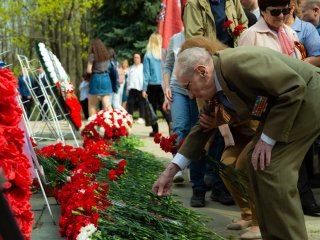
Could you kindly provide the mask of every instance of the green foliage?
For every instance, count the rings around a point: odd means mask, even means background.
[[[0,30],[1,36],[7,36],[1,39],[4,43],[0,47],[0,51],[10,50],[14,65],[18,64],[15,54],[19,54],[24,55],[31,59],[35,58],[33,46],[35,42],[43,42],[47,44],[64,65],[70,66],[67,70],[75,69],[74,65],[78,64],[77,69],[82,69],[79,65],[79,61],[74,60],[81,58],[81,54],[88,44],[89,40],[89,36],[87,33],[89,27],[87,23],[89,18],[94,15],[97,9],[102,6],[104,0],[18,0],[20,1],[0,0]]]
[[[147,42],[149,37],[152,33],[157,31],[157,18],[160,7],[161,0],[145,0],[147,1],[139,0],[125,1],[113,0],[105,0],[103,7],[99,9],[99,15],[93,19],[96,26],[92,34],[92,35],[102,39],[108,47],[112,47],[116,50],[117,56],[120,59],[126,58],[131,59],[133,52],[137,51],[144,53]]]
[[[130,138],[123,138],[113,146],[117,153],[117,158],[127,160],[126,171],[117,181],[109,182],[110,189],[107,195],[112,203],[106,210],[105,217],[114,221],[108,221],[102,220],[98,228],[101,232],[94,239],[99,239],[140,240],[144,239],[171,240],[187,240],[191,239],[198,240],[224,240],[224,238],[206,228],[205,221],[208,220],[205,216],[201,216],[189,209],[185,208],[172,196],[158,198],[151,190],[152,185],[164,167],[160,162],[156,160],[154,155],[140,151],[135,148],[137,141]],[[109,172],[103,169],[97,174],[97,179],[102,181]],[[107,165],[104,160],[103,165]]]

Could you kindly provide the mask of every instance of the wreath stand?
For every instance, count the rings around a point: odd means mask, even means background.
[[[21,129],[24,133],[24,140],[27,148],[26,152],[24,152],[29,161],[32,160],[33,165],[31,171],[32,176],[34,179],[34,175],[35,175],[37,179],[40,186],[41,191],[45,200],[49,213],[52,219],[53,224],[56,225],[50,205],[44,188],[42,183],[43,181],[45,185],[51,184],[46,180],[45,174],[41,166],[38,161],[37,157],[35,153],[25,124],[25,120],[24,117],[22,122],[21,120],[20,127]]]
[[[29,82],[24,80],[27,87],[30,92],[34,105],[29,119],[20,97],[16,98],[23,112],[23,123],[26,144],[28,144],[28,148],[30,152],[30,156],[34,165],[34,172],[39,183],[41,190],[54,225],[56,225],[46,193],[42,183],[46,185],[51,184],[47,180],[41,166],[38,161],[37,157],[30,141],[31,136],[35,142],[39,141],[48,140],[65,143],[65,138],[66,134],[62,134],[68,130],[62,128],[60,119],[64,119],[78,148],[79,144],[72,124],[71,124],[64,107],[61,104],[55,90],[56,86],[48,81],[48,77],[45,77],[46,84],[44,85],[42,81],[38,79],[36,69],[31,67],[31,62],[36,61],[37,65],[39,61],[33,60],[29,61],[27,57],[22,55],[18,55],[19,62],[22,69],[25,68],[29,79],[29,72],[36,83],[36,87],[30,86]],[[51,133],[52,137],[44,136],[46,128]],[[39,100],[40,96],[44,98],[43,105]],[[36,91],[40,92],[40,94],[36,95]],[[60,113],[56,113],[55,109],[57,109]],[[41,116],[42,121],[39,122]],[[31,121],[31,119],[35,119],[35,121]]]
[[[31,137],[36,141],[49,140],[65,143],[66,137],[66,132],[70,132],[77,147],[79,147],[78,138],[77,140],[76,133],[80,137],[79,133],[75,131],[74,126],[70,122],[68,117],[69,113],[68,114],[60,101],[55,91],[56,85],[49,82],[47,77],[45,77],[46,84],[44,85],[42,81],[38,79],[36,69],[31,67],[31,62],[36,61],[37,66],[39,63],[35,60],[29,61],[27,57],[22,55],[18,55],[19,62],[22,69],[26,69],[29,78],[29,72],[36,84],[36,87],[30,86],[29,82],[25,81],[27,87],[31,94],[32,100],[34,103],[33,109],[29,118],[28,117],[22,103],[20,99],[18,100],[20,105],[23,110],[23,115],[30,138]],[[46,128],[50,132],[52,137],[48,136],[45,136],[45,132]],[[42,96],[44,99],[43,105],[39,100]],[[36,95],[35,91],[41,92],[40,94]],[[64,127],[62,123],[66,123],[67,127],[64,125]],[[39,122],[40,118],[43,121]],[[60,112],[57,114],[56,110]]]

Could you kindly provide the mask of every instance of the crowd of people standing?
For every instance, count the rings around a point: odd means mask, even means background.
[[[146,98],[151,104],[154,111],[160,111],[167,122],[170,133],[172,126],[170,112],[163,110],[162,106],[164,102],[164,93],[161,86],[162,82],[161,56],[162,40],[161,35],[157,33],[153,33],[150,37],[146,49],[147,51],[143,59],[141,53],[135,52],[133,55],[133,63],[130,67],[127,59],[122,60],[121,66],[117,60],[116,54],[113,48],[107,48],[100,39],[93,39],[88,50],[89,55],[86,74],[84,74],[80,87],[80,100],[85,117],[88,119],[96,113],[98,108],[107,109],[118,109],[127,110],[132,116],[137,107],[139,115],[136,123],[144,124]],[[152,125],[152,130],[149,135],[152,137],[159,132],[158,124]],[[115,88],[112,82],[112,71],[116,71],[116,84],[119,85]],[[100,99],[102,106],[98,106],[98,99]]]

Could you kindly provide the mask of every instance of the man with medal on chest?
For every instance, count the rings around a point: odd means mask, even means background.
[[[246,160],[250,184],[257,213],[257,217],[263,239],[288,239],[295,240],[308,239],[303,213],[297,188],[298,170],[308,149],[320,133],[320,113],[317,109],[320,103],[320,69],[309,64],[289,57],[266,48],[254,47],[240,47],[233,49],[226,49],[218,52],[212,56],[203,48],[189,48],[179,53],[176,63],[176,76],[181,85],[187,87],[190,96],[206,100],[218,99],[218,105],[221,105],[221,110],[216,113],[216,128],[221,124],[219,119],[230,120],[235,119],[239,122],[252,119],[259,120],[260,124],[246,147],[247,151]],[[211,135],[198,130],[202,126],[196,125],[191,131],[176,155],[153,185],[153,191],[159,196],[169,195],[173,177],[177,171],[184,169],[199,149],[205,145],[207,139]],[[237,145],[237,135],[233,136]]]

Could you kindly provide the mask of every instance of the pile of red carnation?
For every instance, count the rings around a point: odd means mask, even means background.
[[[10,206],[25,239],[30,239],[31,235],[33,219],[33,214],[30,210],[31,205],[30,205],[29,201],[31,194],[30,188],[32,183],[29,169],[30,167],[29,161],[22,152],[22,147],[24,143],[24,136],[22,131],[18,126],[21,120],[21,116],[22,112],[16,101],[17,93],[17,81],[13,76],[12,72],[2,67],[0,70],[0,144],[0,168],[2,168],[7,181],[4,185],[4,194]]]
[[[61,237],[67,237],[67,239],[76,239],[83,228],[91,224],[99,228],[99,221],[112,221],[106,214],[107,208],[110,204],[107,193],[109,188],[108,182],[113,181],[117,181],[120,176],[125,172],[126,160],[122,159],[118,162],[115,161],[112,155],[114,155],[114,150],[110,149],[110,145],[104,141],[96,141],[92,138],[85,142],[86,148],[73,147],[69,145],[56,144],[47,146],[37,150],[38,157],[42,165],[50,166],[51,168],[45,168],[47,178],[55,187],[55,196],[61,205],[60,230]],[[57,186],[54,181],[62,180],[55,177],[61,173],[65,173],[64,180],[68,177],[69,181],[59,181]],[[96,181],[97,174],[105,180]],[[54,164],[49,165],[42,161],[52,161]]]
[[[178,143],[178,136],[175,134],[170,135],[169,137],[165,137],[160,133],[156,133],[154,137],[154,141],[156,144],[160,144],[160,148],[166,152],[169,152],[173,154],[176,154],[183,142],[183,140]]]

